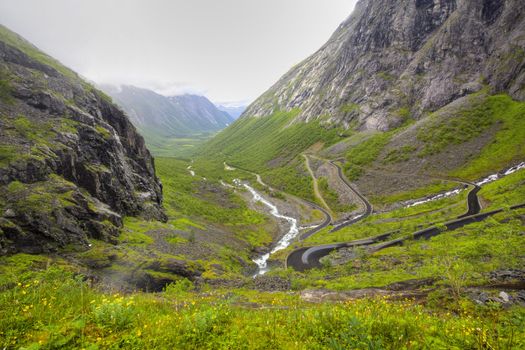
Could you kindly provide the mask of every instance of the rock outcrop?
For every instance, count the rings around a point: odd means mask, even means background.
[[[112,241],[118,234],[123,215],[142,216],[147,218],[164,220],[161,183],[156,177],[153,160],[142,138],[123,112],[106,96],[59,63],[4,27],[0,27],[0,193],[0,254],[23,252],[37,253],[53,251],[61,247],[71,246],[88,247],[88,237]]]
[[[395,0],[360,0],[353,13],[337,30],[326,44],[313,55],[293,68],[247,109],[243,116],[265,117],[279,110],[300,109],[296,120],[308,121],[320,118],[324,123],[365,130],[388,130],[397,126],[409,117],[419,118],[448,104],[461,97],[485,88],[491,93],[505,92],[518,100],[525,100],[525,8],[521,0]]]

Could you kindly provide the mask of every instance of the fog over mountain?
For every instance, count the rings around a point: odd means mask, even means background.
[[[170,143],[174,138],[192,138],[210,135],[223,129],[233,122],[234,118],[224,111],[220,110],[209,100],[205,96],[187,94],[171,96],[164,96],[150,90],[129,85],[116,86],[112,85],[100,85],[101,89],[110,95],[113,99],[126,113],[130,120],[145,138],[146,142],[153,152],[157,154],[159,149],[171,149],[176,152],[177,148]]]
[[[188,1],[180,0],[127,1],[121,0],[106,1],[32,0],[0,1],[0,22],[25,37],[41,49],[95,83],[125,84],[144,87],[167,96],[178,95],[186,93],[204,95],[214,101],[226,101],[253,100],[272,85],[287,70],[317,49],[352,10],[356,1],[338,0],[323,2],[313,0],[261,1],[225,0],[221,1],[207,0]]]

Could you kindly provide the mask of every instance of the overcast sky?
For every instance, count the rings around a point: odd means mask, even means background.
[[[153,89],[164,94],[191,92],[205,95],[214,101],[251,101],[260,95],[291,67],[314,52],[325,43],[338,26],[353,10],[356,0],[0,0],[0,22],[21,35],[46,52],[89,79],[99,83],[132,84]]]

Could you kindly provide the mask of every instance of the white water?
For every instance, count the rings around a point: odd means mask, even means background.
[[[192,167],[191,165],[187,167],[187,171],[188,169],[192,177],[193,176],[194,178],[195,174],[195,173],[192,169],[191,171]]]
[[[278,209],[275,205],[268,201],[264,198],[257,192],[253,188],[246,184],[242,185],[252,194],[254,201],[260,202],[269,208],[272,215],[277,218],[287,220],[290,224],[290,228],[288,232],[280,239],[276,245],[270,252],[263,255],[258,258],[253,260],[257,265],[259,269],[254,277],[258,275],[263,275],[269,270],[267,262],[270,256],[276,252],[283,249],[287,248],[291,243],[295,239],[299,233],[299,229],[295,218],[290,217],[280,214]]]
[[[343,221],[336,225],[334,225],[334,229],[336,229],[342,225],[343,225],[348,222],[354,220],[356,220],[364,216],[364,214],[360,214],[356,215]]]
[[[490,175],[476,183],[477,186],[481,186],[487,184],[514,173],[519,170],[525,169],[525,162],[521,162],[521,163],[517,165],[510,168],[503,172]],[[465,189],[455,189],[432,197],[414,202],[405,206],[407,208],[419,205],[433,201],[452,196],[457,195]]]
[[[497,180],[501,178],[509,175],[514,173],[519,170],[524,169],[525,169],[525,162],[523,162],[511,168],[510,168],[504,172],[491,175],[487,177],[476,183],[476,185],[480,186]]]
[[[427,203],[433,201],[453,196],[458,194],[464,190],[465,189],[456,189],[440,194],[436,195],[427,199],[417,201],[406,206],[406,208],[407,208]]]

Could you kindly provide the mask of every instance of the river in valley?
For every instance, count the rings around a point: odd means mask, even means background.
[[[247,184],[242,184],[251,194],[254,201],[261,203],[270,209],[270,214],[278,219],[285,220],[290,224],[288,231],[276,244],[269,253],[266,253],[253,260],[258,265],[258,270],[254,277],[256,276],[265,274],[269,270],[268,265],[268,260],[272,254],[273,254],[288,247],[299,234],[299,229],[297,219],[281,214],[275,205],[264,198],[253,188]]]

